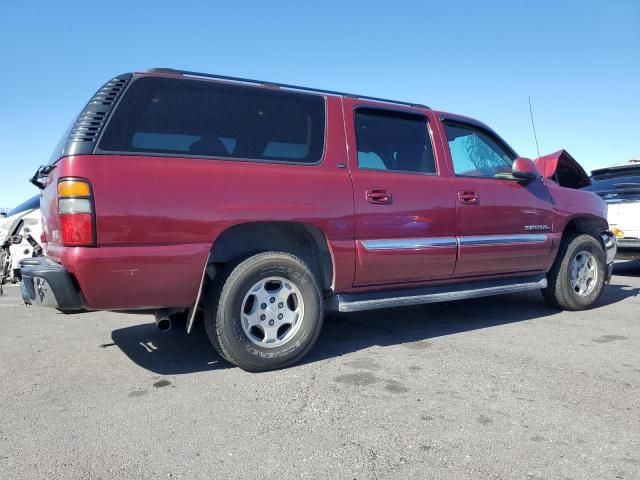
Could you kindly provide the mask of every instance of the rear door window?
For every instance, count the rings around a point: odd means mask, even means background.
[[[289,162],[310,164],[319,162],[323,154],[325,130],[325,109],[323,96],[207,81],[153,77],[143,77],[132,83],[116,109],[98,146],[97,153],[157,154],[179,156],[196,156]]]
[[[372,108],[358,108],[355,113],[356,138],[358,158],[358,165],[360,169],[429,174],[436,174],[436,169],[435,159],[428,126],[427,120],[423,115]]]

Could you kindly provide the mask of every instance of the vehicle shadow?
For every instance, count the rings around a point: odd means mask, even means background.
[[[114,330],[111,336],[114,343],[132,361],[141,367],[158,374],[167,375],[177,375],[233,367],[216,353],[208,340],[202,321],[194,326],[191,334],[187,334],[184,322],[180,322],[172,326],[171,330],[164,332],[159,331],[156,327],[152,316],[149,316],[150,322]]]
[[[401,308],[344,314],[332,321],[326,321],[317,344],[302,363],[306,364],[359,351],[374,346],[385,346],[414,343],[438,337],[535,319],[539,320],[558,313],[556,309],[549,307],[537,291],[500,296]],[[153,322],[119,329],[112,332],[113,342],[136,364],[157,374],[168,375],[184,374],[232,367],[216,353],[209,342],[202,322],[196,324],[191,334],[187,336],[184,325],[177,325],[168,332],[159,332]],[[640,294],[640,289],[617,283],[608,286],[596,307],[601,308]]]

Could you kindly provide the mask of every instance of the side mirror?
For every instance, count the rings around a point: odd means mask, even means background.
[[[531,181],[540,178],[540,174],[533,160],[527,158],[521,157],[517,157],[514,161],[512,165],[512,174],[516,179],[524,181]]]

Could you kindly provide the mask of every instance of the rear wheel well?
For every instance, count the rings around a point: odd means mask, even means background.
[[[209,262],[217,266],[233,261],[254,253],[266,251],[282,251],[293,254],[303,260],[314,273],[323,291],[330,291],[333,277],[333,264],[327,240],[323,232],[316,226],[300,222],[265,222],[253,222],[236,225],[227,229],[220,234],[213,244],[211,256]]]

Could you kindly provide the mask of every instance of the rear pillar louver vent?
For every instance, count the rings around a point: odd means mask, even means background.
[[[69,140],[72,141],[94,141],[96,138],[99,131],[103,124],[107,112],[100,112],[84,111],[78,118],[70,135]]]
[[[115,78],[106,84],[95,94],[90,103],[90,105],[94,105],[111,106],[115,101],[120,93],[123,89],[126,83],[126,79],[121,79]]]
[[[76,148],[70,149],[77,152],[89,153],[86,148],[78,148],[77,143],[92,142],[96,142],[111,112],[119,97],[125,89],[128,82],[132,74],[126,74],[117,77],[108,82],[95,94],[79,116],[74,125],[69,135],[68,142],[76,144]]]

